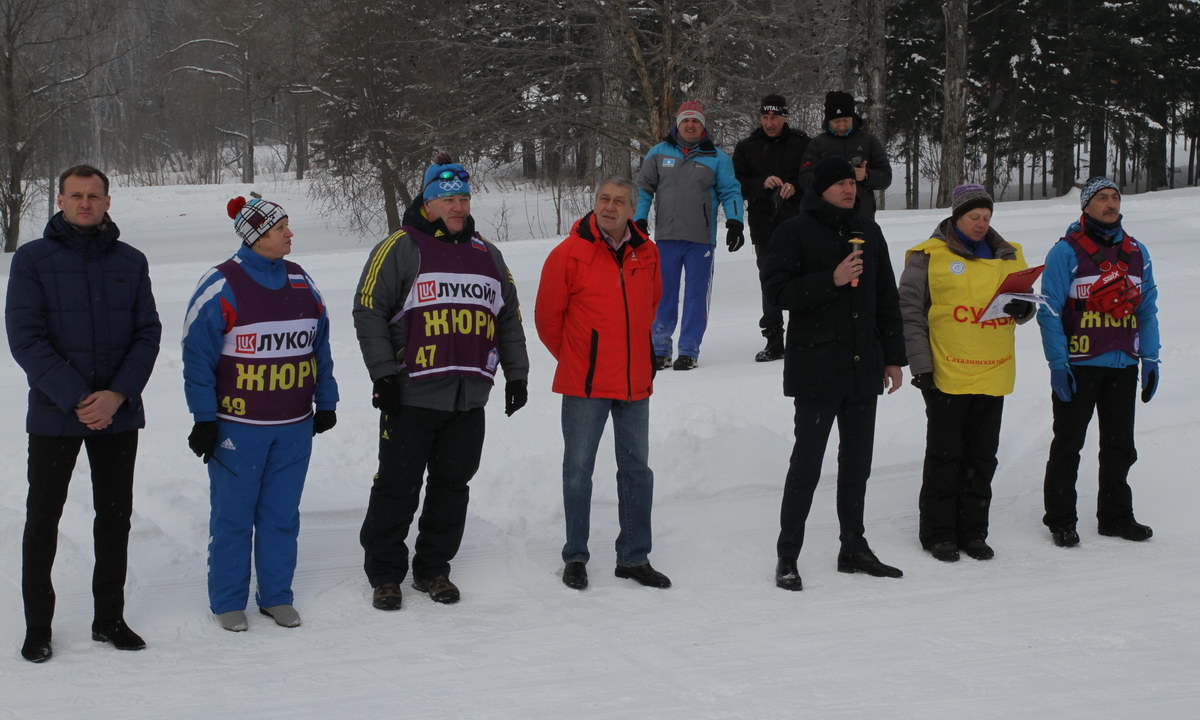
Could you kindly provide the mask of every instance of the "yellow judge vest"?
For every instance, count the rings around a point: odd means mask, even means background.
[[[1027,267],[1021,247],[1011,242],[1016,251],[1016,259],[969,259],[953,253],[942,239],[932,238],[909,250],[906,258],[916,251],[929,254],[928,285],[931,302],[927,317],[936,388],[947,394],[974,394],[1001,396],[1012,393],[1015,380],[1015,319],[1006,315],[982,323],[978,321],[999,285],[1008,274]]]

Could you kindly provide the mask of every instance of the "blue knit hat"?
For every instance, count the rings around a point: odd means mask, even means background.
[[[1081,209],[1085,209],[1092,199],[1095,194],[1104,189],[1108,188],[1116,191],[1120,196],[1120,189],[1114,182],[1103,176],[1095,176],[1086,181],[1082,189],[1080,199]]]
[[[234,221],[234,229],[247,247],[251,246],[263,236],[276,224],[288,216],[280,204],[262,199],[257,193],[252,193],[249,201],[240,196],[232,199],[227,203],[227,213]]]
[[[424,172],[422,197],[427,202],[433,199],[457,195],[471,195],[469,183],[469,175],[462,164],[454,162],[435,163]],[[452,176],[448,178],[440,177],[447,172]]]

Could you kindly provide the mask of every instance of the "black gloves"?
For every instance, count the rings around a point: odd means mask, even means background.
[[[521,379],[519,380],[511,380],[506,383],[505,390],[505,414],[510,417],[517,411],[526,405],[528,400],[528,395],[527,380]]]
[[[923,391],[926,390],[931,390],[935,388],[932,372],[914,374],[910,382],[913,386]]]
[[[396,413],[400,411],[402,398],[401,393],[400,381],[398,375],[388,375],[374,381],[372,396],[372,406],[386,413]]]
[[[1034,311],[1035,307],[1034,303],[1023,300],[1010,300],[1003,308],[1004,313],[1018,320],[1022,320],[1029,316]]]
[[[213,456],[217,445],[218,435],[217,421],[197,421],[188,437],[188,443],[191,450],[207,464]]]
[[[744,236],[743,232],[744,226],[742,222],[735,220],[727,220],[726,224],[727,232],[726,242],[729,252],[735,252],[741,248],[744,244]]]
[[[336,412],[333,410],[319,410],[315,413],[313,425],[313,435],[319,434],[327,431],[333,428],[337,422]]]
[[[649,235],[648,227],[648,223],[647,219],[643,218],[635,221],[636,226],[645,234]]]

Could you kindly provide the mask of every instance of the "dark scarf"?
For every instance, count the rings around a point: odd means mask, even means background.
[[[1096,242],[1108,246],[1114,245],[1121,237],[1123,215],[1119,215],[1118,220],[1114,223],[1105,223],[1095,219],[1088,215],[1084,214],[1084,232]]]

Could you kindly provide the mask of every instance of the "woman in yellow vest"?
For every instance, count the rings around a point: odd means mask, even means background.
[[[986,542],[992,478],[995,471],[1004,394],[1012,393],[1015,377],[1014,328],[1033,317],[1034,305],[1024,301],[1009,302],[1000,318],[981,321],[984,309],[1007,274],[1027,267],[1021,248],[1006,241],[990,226],[994,200],[980,185],[962,185],[953,190],[952,215],[939,224],[929,239],[908,250],[899,286],[906,345],[913,385],[921,390],[926,404],[927,436],[919,504],[920,514],[919,535],[922,546],[941,562],[957,562],[960,549],[977,560],[991,559],[995,553]]]

